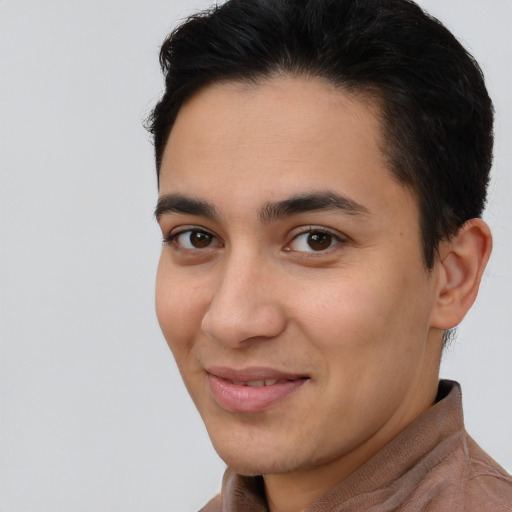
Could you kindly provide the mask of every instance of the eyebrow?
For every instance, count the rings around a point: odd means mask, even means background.
[[[266,224],[296,215],[313,211],[334,211],[350,215],[363,214],[369,213],[368,209],[347,196],[330,191],[321,191],[312,193],[296,195],[281,201],[266,203],[260,211],[260,220]],[[202,200],[180,194],[166,194],[158,199],[154,214],[158,221],[163,214],[174,213],[199,216],[217,220],[219,216],[214,205]]]
[[[194,215],[214,219],[218,218],[218,215],[214,206],[208,202],[179,194],[169,194],[159,197],[154,214],[157,220],[158,221],[162,215],[170,213],[179,213],[189,215]]]
[[[263,223],[268,223],[299,214],[318,210],[339,212],[350,215],[363,214],[368,214],[370,210],[348,197],[331,191],[323,191],[306,194],[296,195],[282,201],[267,203],[262,209],[260,213],[260,218]]]

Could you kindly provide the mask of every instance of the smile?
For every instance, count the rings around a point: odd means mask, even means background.
[[[214,400],[221,408],[230,412],[249,413],[263,412],[298,391],[309,379],[307,376],[284,375],[272,370],[262,368],[237,371],[225,368],[208,369],[208,382]]]
[[[232,382],[235,384],[239,386],[260,387],[266,386],[270,386],[275,384],[279,381],[276,379],[269,379],[265,380],[256,380],[245,382],[242,381],[238,382]]]

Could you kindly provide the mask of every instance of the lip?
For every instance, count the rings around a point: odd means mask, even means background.
[[[263,412],[294,393],[306,383],[309,377],[304,375],[292,374],[269,368],[260,367],[237,370],[226,367],[212,367],[207,369],[207,373],[210,389],[215,400],[219,406],[230,412],[249,413]],[[259,384],[266,380],[268,385],[247,385],[247,383],[255,384],[255,380]]]

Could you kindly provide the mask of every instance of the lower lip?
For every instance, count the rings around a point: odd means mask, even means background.
[[[211,374],[208,374],[210,388],[216,401],[222,408],[231,412],[252,413],[261,412],[269,408],[278,402],[289,396],[296,391],[305,383],[307,379],[302,379],[279,381],[273,385],[257,387],[238,385],[230,381]]]

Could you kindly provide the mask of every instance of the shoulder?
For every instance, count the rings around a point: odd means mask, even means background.
[[[492,510],[499,512],[512,511],[512,477],[495,461],[469,436],[467,436],[467,444],[469,463],[469,469],[466,484],[466,502],[468,511]]]

